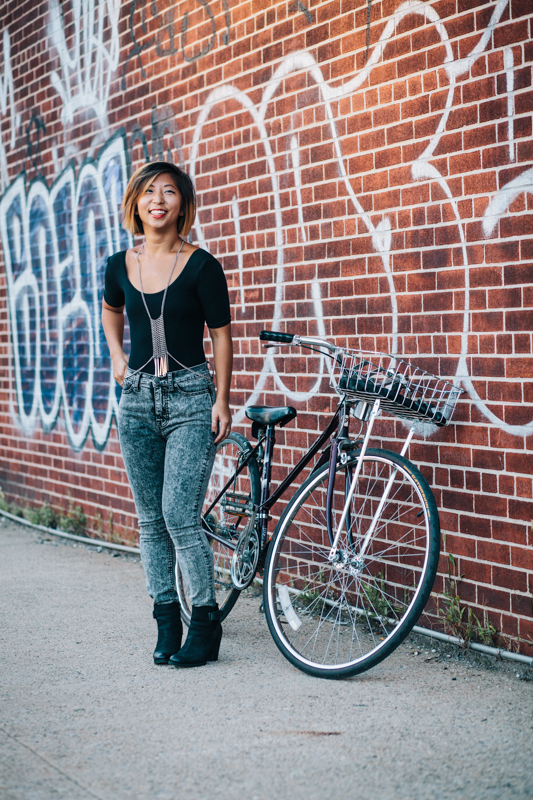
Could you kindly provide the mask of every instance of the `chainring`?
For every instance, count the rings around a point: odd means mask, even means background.
[[[231,576],[234,587],[240,590],[247,588],[252,582],[255,576],[260,553],[260,545],[258,533],[255,524],[255,512],[250,518],[247,524],[238,539],[231,563]]]

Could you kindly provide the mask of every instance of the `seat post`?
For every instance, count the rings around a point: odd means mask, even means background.
[[[268,425],[266,429],[265,446],[265,453],[263,461],[261,483],[261,506],[264,506],[269,497],[273,454],[276,439],[275,434],[275,425]],[[264,509],[259,515],[261,519],[262,542],[264,541],[267,534],[268,511]]]

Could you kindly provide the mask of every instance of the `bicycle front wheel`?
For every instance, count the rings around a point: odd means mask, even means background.
[[[264,605],[270,631],[279,649],[292,664],[308,674],[328,678],[340,678],[358,674],[376,665],[401,643],[418,619],[429,597],[437,569],[440,545],[440,530],[437,506],[427,482],[416,467],[400,455],[385,450],[369,449],[363,459],[358,480],[343,527],[335,560],[329,560],[331,545],[326,526],[326,505],[329,465],[311,474],[289,503],[275,531],[265,570],[264,587]],[[358,458],[357,452],[346,465],[337,464],[332,504],[332,523],[336,533]]]
[[[252,448],[247,439],[238,433],[232,431],[217,447],[214,464],[210,479],[202,512],[202,528],[213,551],[216,595],[222,619],[229,614],[241,592],[233,586],[230,571],[232,557],[237,541],[253,510],[253,505],[259,503],[260,491],[260,481],[257,463],[253,456],[237,477],[235,474],[242,461]],[[188,625],[190,621],[191,606],[185,582],[176,562],[176,583],[184,622]]]

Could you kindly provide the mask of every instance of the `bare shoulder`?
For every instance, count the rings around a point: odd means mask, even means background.
[[[197,250],[200,249],[199,246],[195,245],[192,244],[186,241],[185,240],[182,251],[184,254],[188,254],[190,255]]]
[[[136,257],[140,250],[142,245],[138,245],[131,248],[127,249],[125,255],[126,265],[135,264]]]

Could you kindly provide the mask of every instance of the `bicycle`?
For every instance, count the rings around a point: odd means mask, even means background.
[[[221,620],[229,614],[241,592],[263,571],[263,604],[269,629],[280,651],[295,666],[308,674],[332,679],[355,675],[377,665],[405,639],[424,609],[434,583],[440,550],[440,526],[437,506],[430,487],[418,468],[405,457],[416,426],[411,426],[400,453],[368,447],[373,425],[382,408],[404,419],[448,425],[462,390],[394,356],[340,348],[321,338],[263,331],[259,336],[264,346],[297,345],[332,357],[331,384],[340,398],[338,407],[321,434],[271,494],[270,488],[276,428],[286,425],[298,415],[294,407],[248,407],[245,413],[252,423],[252,436],[258,440],[255,446],[236,432],[219,444],[201,522],[213,550]],[[318,459],[281,514],[272,537],[267,534],[271,508],[319,453]],[[191,614],[185,586],[177,569],[178,591],[185,621]],[[349,438],[351,417],[367,427],[361,438]]]

